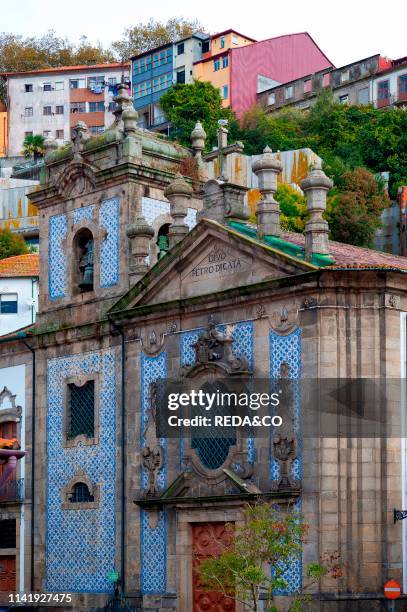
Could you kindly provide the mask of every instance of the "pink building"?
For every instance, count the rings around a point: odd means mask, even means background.
[[[272,87],[333,66],[333,65],[307,32],[286,35],[258,42],[245,46],[230,49],[230,106],[239,118],[253,105],[256,104],[257,94]]]

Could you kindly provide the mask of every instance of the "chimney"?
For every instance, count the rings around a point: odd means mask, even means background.
[[[311,167],[307,176],[301,183],[301,188],[305,192],[307,199],[307,208],[310,214],[310,219],[306,222],[304,231],[305,239],[305,257],[309,262],[314,254],[318,254],[329,255],[329,246],[328,239],[329,229],[328,222],[321,217],[326,209],[326,205],[327,191],[332,188],[333,184],[332,180],[328,178],[322,170],[321,161],[317,160]]]
[[[261,239],[266,235],[270,235],[279,236],[281,232],[280,229],[280,210],[279,203],[273,198],[277,190],[277,182],[279,173],[282,171],[282,163],[272,153],[272,151],[267,145],[261,156],[253,163],[252,170],[258,179],[259,190],[261,193],[261,200],[257,203],[256,213],[258,229],[258,235]]]

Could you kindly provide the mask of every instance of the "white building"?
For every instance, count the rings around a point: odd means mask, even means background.
[[[85,122],[92,133],[101,132],[113,122],[114,118],[111,111],[113,107],[112,99],[115,93],[115,85],[123,78],[129,80],[129,64],[113,63],[88,66],[71,66],[16,73],[5,73],[1,76],[7,79],[8,101],[8,141],[7,156],[20,156],[24,139],[27,135],[39,134],[56,139],[59,145],[71,138],[71,128],[80,120]]]
[[[35,318],[38,307],[38,288],[39,266],[39,256],[36,254],[27,254],[12,257],[0,260],[0,336],[14,332],[35,322]]]

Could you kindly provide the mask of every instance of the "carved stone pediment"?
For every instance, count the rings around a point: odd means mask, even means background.
[[[94,170],[91,166],[80,161],[74,161],[68,165],[58,178],[56,184],[56,188],[60,196],[66,199],[67,198],[75,197],[94,190],[96,185],[96,182]]]

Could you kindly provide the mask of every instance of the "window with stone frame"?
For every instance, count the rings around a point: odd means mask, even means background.
[[[82,482],[76,482],[73,487],[71,494],[69,497],[69,501],[72,503],[85,503],[94,502],[94,497],[91,493],[86,483]]]
[[[0,549],[12,549],[16,547],[16,519],[6,519],[0,521]]]
[[[79,386],[74,383],[68,383],[68,390],[67,415],[66,424],[66,440],[72,440],[81,435],[91,439],[95,437],[95,380],[90,380],[81,386]]]

